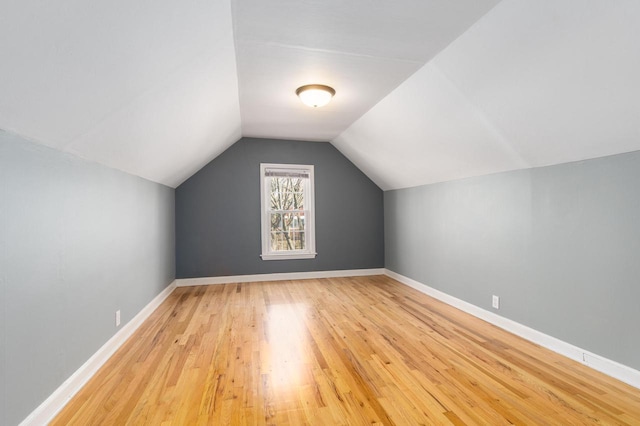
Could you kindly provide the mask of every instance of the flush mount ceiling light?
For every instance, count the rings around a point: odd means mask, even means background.
[[[311,107],[321,107],[329,103],[336,92],[333,88],[325,85],[315,84],[300,86],[296,91],[296,93],[300,98],[303,103]]]

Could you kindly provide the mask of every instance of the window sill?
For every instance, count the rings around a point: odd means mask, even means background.
[[[261,256],[262,260],[285,260],[306,259],[312,259],[316,257],[318,253],[287,253],[285,254],[262,254]]]

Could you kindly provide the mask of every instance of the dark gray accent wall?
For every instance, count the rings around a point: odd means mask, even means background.
[[[176,265],[178,278],[204,277],[269,273],[378,268],[384,267],[383,192],[331,144],[280,140],[243,138],[176,189]],[[266,261],[261,260],[260,194],[260,163],[314,164],[316,219],[316,247],[318,255],[315,259]]]
[[[413,188],[385,192],[385,235],[387,268],[490,311],[492,294],[501,296],[501,308],[496,313],[555,337],[636,369],[640,369],[640,308],[640,151],[626,154],[567,164],[498,174]]]
[[[115,311],[120,308],[123,326],[168,285],[175,277],[174,189],[166,187],[35,144],[0,130],[0,425],[15,425],[23,420],[117,332],[114,322]]]

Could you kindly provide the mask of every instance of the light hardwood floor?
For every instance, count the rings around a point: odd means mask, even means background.
[[[512,335],[383,276],[235,284],[177,288],[56,418],[52,425],[239,425],[243,424],[294,425],[426,424],[527,425],[640,424],[640,391]]]

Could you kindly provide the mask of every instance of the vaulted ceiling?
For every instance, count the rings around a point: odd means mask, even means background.
[[[5,0],[0,17],[0,127],[35,141],[174,188],[243,136],[266,137],[331,142],[383,189],[392,189],[504,171],[580,160],[640,149],[640,1],[563,0],[551,1],[523,0],[400,0],[396,1],[290,0],[201,0],[83,1]],[[311,83],[329,84],[337,90],[334,100],[325,108],[313,109],[303,106],[293,93],[298,86]]]

